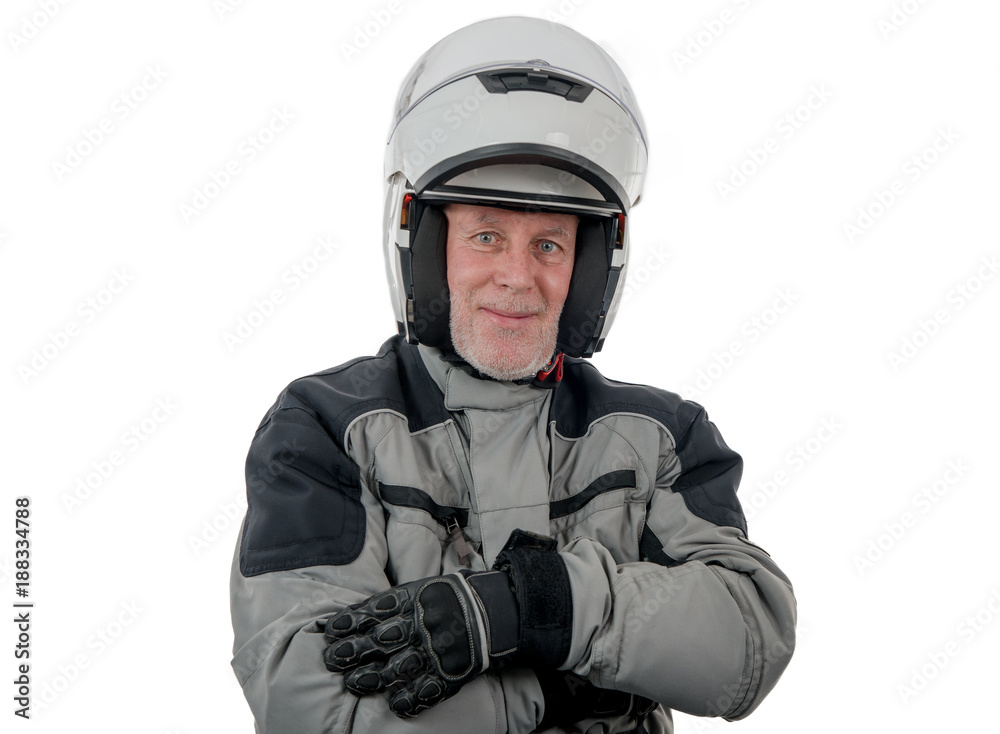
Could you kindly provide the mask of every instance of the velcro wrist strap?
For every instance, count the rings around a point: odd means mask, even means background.
[[[513,533],[505,548],[498,556],[494,567],[509,573],[519,610],[520,632],[516,661],[529,666],[536,665],[557,668],[566,661],[569,653],[572,633],[572,596],[568,572],[561,556],[555,549],[555,540],[517,530]]]

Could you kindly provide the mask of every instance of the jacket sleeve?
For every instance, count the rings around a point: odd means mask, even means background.
[[[541,717],[532,707],[540,696],[536,679],[525,671],[483,675],[468,684],[456,696],[410,720],[393,716],[383,696],[356,697],[345,690],[342,676],[326,670],[322,655],[326,645],[319,621],[390,586],[386,573],[387,551],[383,507],[367,488],[363,473],[309,410],[298,407],[274,409],[255,434],[246,462],[248,507],[234,558],[231,576],[231,609],[235,640],[232,666],[254,716],[260,734],[340,734],[370,732],[385,734],[467,734],[474,732],[505,734],[510,729],[530,730],[527,723]],[[505,681],[519,693],[507,704],[504,694]]]
[[[607,549],[590,538],[576,538],[561,550],[569,573],[574,615],[571,649],[565,668],[588,677],[596,685],[640,694],[671,708],[698,716],[720,716],[732,720],[747,716],[773,688],[789,661],[794,647],[796,608],[791,583],[765,551],[747,540],[745,520],[735,493],[742,473],[742,459],[726,445],[700,405],[682,403],[673,446],[664,446],[640,544],[643,561],[617,564]]]

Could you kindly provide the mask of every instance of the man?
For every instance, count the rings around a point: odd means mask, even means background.
[[[527,18],[502,18],[475,24],[446,37],[423,55],[401,88],[386,158],[386,260],[400,334],[371,356],[293,382],[279,397],[256,432],[247,460],[248,508],[233,566],[234,667],[261,732],[462,732],[672,732],[670,709],[737,720],[751,712],[776,683],[793,652],[795,607],[790,583],[766,553],[750,542],[736,492],[742,465],[700,407],[663,390],[605,380],[586,359],[602,346],[618,306],[628,249],[627,217],[641,190],[647,155],[642,121],[623,73],[599,46],[565,27]]]

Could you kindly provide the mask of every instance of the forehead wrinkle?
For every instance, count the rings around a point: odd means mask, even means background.
[[[478,217],[475,221],[475,223],[478,223],[494,225],[499,225],[503,222],[489,214],[484,213]]]
[[[463,227],[465,229],[473,228],[480,225],[485,225],[500,228],[506,226],[505,221],[498,218],[488,212],[484,212]],[[550,226],[543,230],[544,234],[551,236],[560,236],[570,238],[570,233],[567,228],[560,226]]]
[[[504,224],[502,221],[488,214],[481,214],[475,221],[476,224],[486,224],[492,226],[500,226]],[[544,233],[552,235],[556,235],[569,236],[569,232],[566,228],[559,226],[545,227]]]

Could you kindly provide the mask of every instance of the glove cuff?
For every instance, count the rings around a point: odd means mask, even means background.
[[[506,658],[517,650],[520,632],[518,603],[511,587],[510,576],[497,570],[466,575],[466,581],[477,596],[485,628],[491,667],[500,667]]]
[[[564,561],[557,551],[556,540],[521,530],[515,530],[498,556],[493,568],[507,572],[518,608],[519,632],[517,651],[512,658],[521,665],[557,668],[565,662],[569,654],[572,634],[572,596],[568,572]]]

